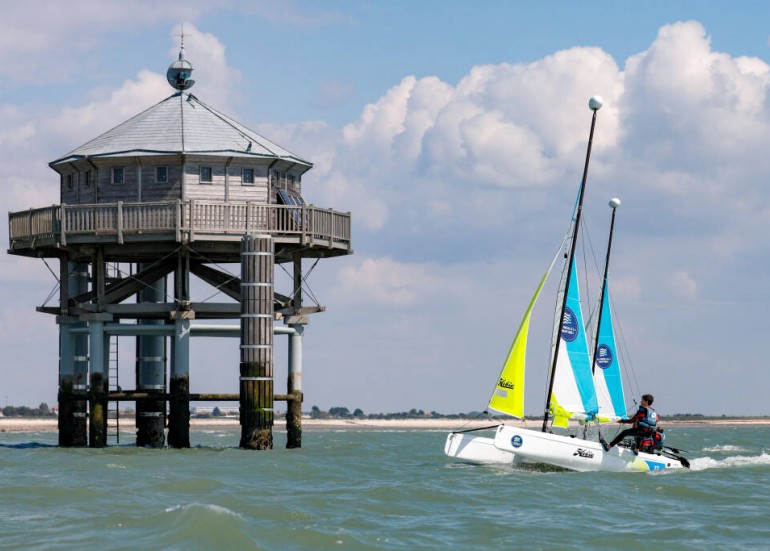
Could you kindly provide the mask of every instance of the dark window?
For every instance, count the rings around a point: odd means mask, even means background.
[[[168,168],[164,166],[160,166],[156,168],[156,172],[155,179],[156,183],[168,183]]]
[[[70,191],[73,187],[73,176],[72,174],[68,174],[63,176],[63,182],[66,190]]]
[[[116,167],[112,169],[112,184],[124,184],[124,167]]]
[[[242,172],[242,183],[245,185],[254,185],[254,169],[244,168]]]
[[[87,188],[90,186],[91,180],[91,171],[89,170],[84,172],[83,183],[83,187]]]
[[[200,166],[200,183],[212,183],[212,168],[208,167]]]

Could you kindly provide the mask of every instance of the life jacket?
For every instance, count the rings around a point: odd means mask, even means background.
[[[639,439],[638,448],[642,450],[651,452],[662,449],[665,438],[665,434],[656,430]]]
[[[645,416],[637,421],[637,426],[649,430],[654,430],[657,425],[657,414],[653,408],[640,405],[639,410],[644,412]]]

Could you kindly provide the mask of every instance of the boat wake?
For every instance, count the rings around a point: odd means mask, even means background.
[[[691,461],[691,471],[700,471],[710,469],[714,469],[740,467],[749,467],[766,465],[770,465],[770,454],[763,452],[758,456],[743,456],[739,455],[727,457],[722,459],[716,459],[709,457],[704,457],[696,458]]]

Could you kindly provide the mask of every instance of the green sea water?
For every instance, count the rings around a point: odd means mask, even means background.
[[[770,549],[770,427],[671,427],[668,443],[690,451],[692,470],[657,474],[624,474],[523,471],[508,467],[484,467],[453,462],[442,454],[446,432],[426,430],[306,429],[301,450],[245,451],[237,448],[239,432],[234,428],[192,432],[192,450],[149,450],[124,444],[99,450],[57,448],[55,433],[0,433],[0,549],[424,549]],[[285,434],[275,432],[276,446],[285,444]],[[128,433],[121,440],[133,441]]]

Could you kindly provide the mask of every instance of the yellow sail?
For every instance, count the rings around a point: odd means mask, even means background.
[[[538,286],[521,323],[511,346],[491,398],[487,407],[498,412],[520,418],[524,417],[524,388],[526,351],[530,320],[532,310],[543,287],[553,265],[553,261],[548,270],[544,275]]]

